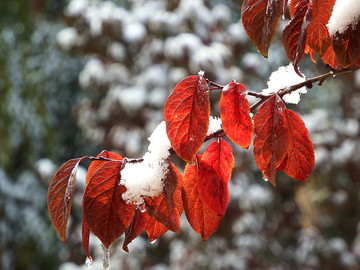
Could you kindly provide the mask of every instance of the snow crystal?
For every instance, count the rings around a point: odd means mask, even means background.
[[[146,197],[158,196],[163,190],[163,180],[166,175],[168,168],[167,159],[169,155],[169,149],[171,149],[171,145],[166,132],[166,126],[165,121],[161,122],[148,139],[150,143],[148,147],[148,151],[143,157],[143,161],[138,163],[130,163],[126,164],[124,169],[121,172],[121,183],[126,187],[127,191],[122,196],[125,201],[129,203],[139,204],[143,203],[143,198]]]
[[[221,128],[221,123],[222,123],[220,118],[219,117],[215,117],[211,116],[210,117],[209,127],[207,132],[207,136],[209,136],[214,133],[221,129],[222,127]]]
[[[329,32],[331,36],[337,32],[340,34],[344,33],[349,27],[354,27],[359,20],[360,16],[360,0],[337,0],[335,3],[332,14],[329,21],[327,25]]]
[[[292,63],[285,67],[281,67],[276,71],[271,74],[268,83],[267,81],[268,88],[261,91],[264,94],[270,94],[275,93],[281,89],[285,89],[290,86],[305,81],[305,77],[303,78],[298,75],[294,70]],[[299,89],[283,96],[284,101],[287,103],[297,104],[300,100],[300,94],[307,93],[306,86]]]
[[[57,37],[57,41],[62,50],[68,51],[75,45],[77,44],[78,36],[77,30],[75,28],[71,27],[68,27],[63,29],[58,33]]]

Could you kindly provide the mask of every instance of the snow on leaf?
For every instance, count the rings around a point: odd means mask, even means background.
[[[246,88],[241,84],[232,82],[225,86],[222,92],[219,106],[220,108],[220,113],[222,121],[222,126],[226,134],[233,142],[246,149],[250,146],[254,130],[253,124],[252,120],[250,116],[250,107],[248,102],[246,98]]]
[[[332,14],[327,25],[330,35],[333,36],[337,31],[340,35],[344,33],[350,28],[355,29],[358,23],[360,14],[360,2],[357,0],[337,0],[334,5]]]
[[[67,224],[69,217],[74,196],[75,191],[76,177],[77,168],[79,164],[83,158],[76,158],[70,160],[63,164],[57,172],[52,179],[48,190],[47,201],[48,209],[50,216],[51,220],[53,224],[60,236],[64,243],[66,239],[66,232]]]
[[[185,213],[188,220],[191,226],[202,238],[204,242],[208,239],[208,237],[216,231],[220,223],[223,218],[223,215],[219,215],[215,212],[207,207],[207,206],[202,200],[199,195],[198,186],[198,179],[199,173],[198,169],[196,165],[187,164],[185,168],[182,187],[183,201]],[[201,158],[199,155],[198,157],[199,161]]]
[[[165,104],[164,112],[167,134],[173,148],[179,157],[191,163],[193,158],[203,143],[209,126],[210,109],[209,90],[208,85],[204,77],[199,75],[195,75],[186,78],[176,85],[175,89],[170,95]]]
[[[296,6],[294,15],[291,20],[284,29],[282,37],[283,41],[283,45],[287,54],[288,58],[294,65],[295,71],[301,76],[298,70],[297,66],[304,56],[306,40],[306,35],[308,27],[311,22],[313,18],[313,6],[311,1],[306,0],[298,3]]]
[[[314,149],[311,141],[308,134],[308,131],[302,119],[294,112],[290,110],[286,109],[286,113],[290,134],[289,138],[290,138],[288,151],[287,152],[287,164],[284,170],[286,174],[293,178],[303,182],[306,182],[314,166],[315,159],[314,154]]]
[[[242,22],[245,29],[249,38],[255,46],[264,57],[267,57],[269,48],[278,26],[279,20],[283,10],[283,0],[244,0],[243,2],[241,14]]]
[[[254,156],[257,165],[262,172],[263,178],[269,180],[275,187],[275,171],[282,163],[287,153],[289,145],[289,132],[287,124],[286,109],[281,99],[278,95],[274,95],[261,106],[254,119],[255,128],[254,149]]]
[[[180,233],[180,217],[182,210],[181,200],[177,194],[176,196],[176,190],[181,189],[181,181],[182,177],[181,174],[175,166],[171,163],[165,179],[164,180],[164,192],[156,197],[149,197],[144,199],[147,213],[157,221],[161,223],[166,227],[171,230],[177,233]]]
[[[123,185],[120,185],[120,172],[122,165],[121,161],[106,161],[89,177],[89,182],[86,188],[83,199],[83,210],[86,221],[90,229],[100,240],[107,249],[112,242],[122,235],[130,224],[134,215],[135,205],[126,203],[122,198],[122,195],[126,189]]]
[[[234,160],[231,147],[223,139],[219,138],[218,140],[211,143],[204,153],[199,163],[198,188],[199,195],[202,201],[206,204],[208,208],[220,215],[224,215],[226,211],[229,201],[229,192],[228,185],[234,165]]]
[[[307,33],[307,38],[306,42],[315,52],[321,56],[323,56],[328,48],[331,44],[331,38],[328,31],[327,26],[326,26],[330,18],[335,2],[335,0],[313,0],[313,11],[314,17],[308,28]]]
[[[334,51],[338,60],[340,64],[344,67],[354,64],[360,59],[360,13],[356,21],[352,25],[348,26],[344,32],[336,32],[332,37],[332,43]]]

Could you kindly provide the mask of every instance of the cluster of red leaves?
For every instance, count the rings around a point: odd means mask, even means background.
[[[302,59],[305,53],[309,53],[314,62],[314,53],[318,54],[324,62],[333,68],[337,68],[339,64],[343,67],[354,65],[360,66],[360,18],[355,26],[349,26],[347,30],[341,34],[337,32],[331,37],[326,26],[331,16],[335,2],[335,0],[290,0],[289,9],[291,19],[283,31],[283,45],[290,61],[293,62],[295,69],[298,73],[297,65]],[[285,13],[288,1],[286,0],[244,0],[242,8],[242,22],[247,33],[250,39],[263,56],[267,57],[269,48],[278,26],[281,15]]]
[[[92,160],[86,178],[82,205],[83,215],[82,233],[84,250],[89,258],[89,240],[90,232],[97,236],[106,248],[121,235],[125,235],[123,250],[128,251],[128,244],[143,231],[147,233],[150,241],[153,241],[169,230],[180,233],[180,217],[183,211],[193,229],[205,240],[216,231],[226,212],[230,200],[228,186],[234,165],[234,159],[230,145],[220,137],[225,135],[236,144],[248,150],[255,133],[254,146],[254,154],[256,162],[264,177],[275,186],[275,171],[281,171],[298,180],[306,182],[314,165],[314,151],[305,125],[299,116],[286,108],[280,97],[276,94],[267,98],[255,116],[254,123],[251,118],[246,88],[241,84],[233,82],[223,87],[219,106],[222,123],[222,129],[207,137],[210,118],[209,81],[201,74],[185,78],[177,85],[165,104],[164,111],[167,135],[176,154],[188,163],[182,176],[178,169],[168,160],[169,164],[167,173],[164,179],[163,193],[156,197],[145,197],[143,205],[136,205],[125,202],[121,196],[127,189],[121,183],[121,171],[130,160],[124,159],[116,153],[104,151],[96,157],[87,157],[72,159],[65,163],[54,176],[49,187],[48,196],[48,207],[51,219],[63,241],[66,239],[66,230],[75,190],[77,166],[84,159]],[[202,156],[197,154],[204,142],[212,138],[216,139],[208,145]]]
[[[246,88],[242,84],[231,82],[223,87],[208,81],[202,73],[184,79],[177,85],[165,104],[164,112],[167,134],[174,152],[187,163],[183,176],[168,158],[168,170],[163,181],[164,185],[163,192],[155,197],[145,197],[143,205],[135,205],[124,201],[122,197],[127,188],[121,184],[121,172],[128,162],[142,162],[123,158],[115,153],[104,151],[96,157],[83,157],[70,160],[64,164],[54,176],[49,187],[47,202],[51,219],[62,240],[65,242],[67,225],[75,192],[77,166],[85,158],[92,161],[88,170],[82,206],[83,214],[82,234],[84,251],[89,258],[89,240],[90,232],[97,236],[106,248],[124,233],[123,249],[128,252],[128,244],[142,232],[146,232],[151,242],[169,230],[180,233],[180,216],[184,212],[191,226],[201,237],[203,241],[216,231],[226,212],[229,202],[229,183],[234,165],[234,159],[230,145],[221,137],[226,136],[234,143],[247,150],[253,141],[253,151],[256,163],[265,178],[275,186],[275,173],[282,171],[296,180],[306,182],[314,166],[314,149],[303,121],[296,113],[286,108],[279,93],[268,96],[262,96],[261,106],[252,121]],[[284,46],[289,58],[296,68],[306,52],[312,55],[316,52],[325,62],[333,67],[359,64],[360,50],[358,33],[360,26],[330,38],[326,25],[330,17],[335,0],[291,0],[290,5],[290,21],[283,31]],[[266,57],[281,15],[287,4],[288,0],[243,0],[242,20],[249,37],[261,53]],[[210,84],[222,91],[219,106],[222,127],[212,134],[208,134],[210,118]],[[208,146],[202,155],[197,154],[205,141],[215,138]]]

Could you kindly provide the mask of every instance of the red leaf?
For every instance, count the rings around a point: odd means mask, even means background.
[[[207,133],[209,123],[210,111],[209,88],[205,78],[201,75],[197,75],[188,77],[181,81],[175,88],[167,100],[165,105],[164,112],[167,134],[173,148],[179,157],[190,163],[194,156],[202,145]]]
[[[85,218],[83,213],[82,224],[82,243],[83,249],[87,257],[91,260],[92,260],[91,255],[90,257],[89,246],[90,230],[88,226]]]
[[[125,238],[122,249],[127,252],[129,252],[128,246],[135,238],[141,234],[141,233],[146,227],[148,223],[151,218],[146,212],[142,212],[138,209],[136,209],[133,219],[130,225],[125,232]]]
[[[289,130],[287,124],[286,108],[281,99],[278,95],[274,95],[262,105],[255,117],[254,121],[255,125],[254,154],[255,160],[257,165],[262,172],[264,178],[270,181],[275,187],[275,171],[282,163],[287,154],[289,146]]]
[[[324,63],[329,65],[333,68],[335,69],[337,68],[339,64],[334,51],[332,46],[329,46],[329,47],[325,53],[322,57],[322,59],[324,62]]]
[[[231,82],[223,88],[219,105],[223,129],[226,134],[233,142],[246,149],[250,146],[252,139],[254,129],[252,120],[250,116],[250,107],[248,102],[246,98],[246,88],[242,84]]]
[[[224,215],[226,211],[229,201],[229,192],[228,185],[234,165],[234,160],[231,147],[223,139],[219,138],[218,140],[211,143],[205,151],[199,164],[199,173],[198,177],[199,185],[198,190],[201,200],[206,204],[208,208],[220,215]]]
[[[305,45],[305,54],[309,54],[310,58],[311,58],[312,62],[316,63],[315,59],[314,58],[314,50],[312,49],[307,45]]]
[[[306,182],[314,166],[315,159],[314,156],[314,149],[311,141],[309,137],[307,128],[302,120],[299,115],[294,112],[290,110],[286,109],[287,123],[289,127],[290,135],[289,147],[287,153],[287,165],[284,169],[285,173],[291,177],[300,181]]]
[[[88,183],[90,178],[105,161],[101,161],[92,161],[88,169],[85,182],[86,186]],[[122,157],[116,153],[107,151],[103,151],[97,155],[97,158],[102,157],[117,160],[122,160]]]
[[[176,195],[176,191],[178,188],[181,192],[181,181],[182,177],[181,174],[175,166],[171,162],[165,179],[164,180],[164,192],[157,197],[153,197],[145,198],[145,202],[147,213],[157,221],[161,223],[169,229],[175,232],[180,234],[180,217],[182,210],[181,196]]]
[[[283,0],[244,0],[243,2],[241,16],[243,25],[246,31],[249,38],[255,46],[264,57],[267,57],[269,48],[278,26],[279,20],[283,10]]]
[[[66,230],[75,191],[76,177],[77,168],[80,162],[84,158],[76,158],[70,160],[63,164],[52,179],[48,190],[47,203],[50,216],[51,220],[53,224],[60,236],[63,242],[67,241],[66,240]]]
[[[154,241],[169,230],[167,227],[166,227],[161,223],[152,218],[151,217],[147,225],[146,230],[147,233],[149,238],[149,241],[152,242]]]
[[[126,203],[122,198],[122,194],[127,190],[124,186],[119,184],[120,182],[120,171],[122,164],[120,161],[107,161],[102,164],[91,176],[87,185],[83,199],[83,210],[88,225],[90,229],[100,240],[107,249],[112,242],[122,235],[130,224],[134,215],[135,205]]]
[[[340,34],[337,32],[333,35],[332,40],[333,48],[339,62],[344,67],[355,64],[360,58],[360,18],[359,16],[357,23],[348,27],[345,32]]]
[[[191,226],[202,238],[204,242],[208,239],[208,237],[216,231],[220,223],[223,218],[223,215],[219,215],[215,212],[208,208],[203,202],[199,195],[198,188],[198,179],[199,173],[196,165],[187,164],[185,168],[182,187],[183,199],[184,208],[186,216]]]
[[[289,176],[302,182],[306,182],[314,166],[314,150],[305,125],[300,117],[295,113],[285,108],[285,106],[278,95],[276,95],[265,102],[255,117],[255,127],[254,154],[256,162],[263,174],[264,179],[268,179],[275,187],[275,172],[284,170]]]
[[[308,0],[305,0],[298,3],[299,4],[289,10],[295,10],[295,14],[291,20],[284,29],[282,37],[283,39],[283,45],[289,59],[294,65],[295,71],[302,77],[301,73],[298,70],[297,65],[302,59],[304,55],[307,29],[313,18],[313,7],[312,2]]]
[[[313,11],[314,17],[308,28],[307,33],[307,38],[306,42],[314,51],[322,57],[331,44],[331,38],[328,31],[327,26],[326,26],[331,16],[334,4],[335,4],[335,0],[313,0]]]

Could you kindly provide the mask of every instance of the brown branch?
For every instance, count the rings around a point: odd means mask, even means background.
[[[335,77],[338,75],[353,72],[360,69],[360,67],[356,66],[352,66],[347,68],[337,69],[332,70],[329,72],[312,78],[305,80],[305,81],[280,90],[277,94],[281,97],[303,87],[312,88],[313,84],[317,82],[319,82],[320,87],[324,81],[329,78]]]

